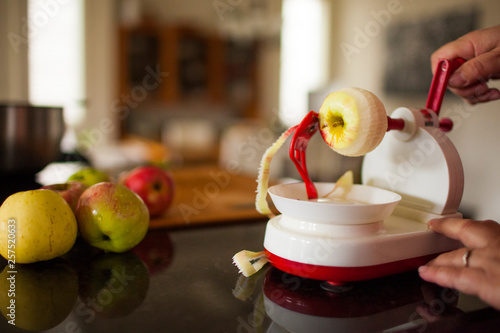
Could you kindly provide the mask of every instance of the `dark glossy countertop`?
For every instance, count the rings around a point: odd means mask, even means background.
[[[16,327],[9,325],[5,319],[0,320],[0,332],[21,332],[20,325],[37,331],[51,326],[48,332],[284,332],[288,330],[298,332],[375,332],[379,331],[400,332],[453,332],[461,328],[484,332],[500,324],[500,313],[489,308],[473,296],[459,295],[422,281],[414,271],[389,277],[355,284],[351,290],[340,293],[325,292],[317,281],[301,279],[281,272],[268,265],[254,277],[243,280],[230,258],[241,249],[261,250],[266,221],[198,228],[170,230],[164,229],[151,230],[141,245],[132,252],[121,254],[104,254],[79,242],[65,258],[39,264],[16,267],[16,299],[18,306],[16,313]],[[6,291],[2,289],[0,300],[4,309]]]
[[[256,221],[229,221],[202,227],[151,229],[141,244],[131,252],[120,254],[105,254],[79,241],[65,257],[47,262],[28,265],[16,265],[16,326],[9,325],[5,317],[8,299],[7,267],[0,276],[0,311],[5,315],[0,317],[0,332],[26,332],[22,327],[35,331],[60,332],[285,332],[480,332],[497,331],[500,323],[500,312],[493,310],[474,297],[457,294],[421,280],[415,271],[374,280],[354,284],[350,290],[339,293],[323,291],[318,281],[302,279],[283,273],[268,265],[253,277],[244,280],[230,260],[234,254],[243,249],[255,251],[262,251],[266,220]],[[36,187],[34,182],[21,175],[2,178],[1,195]],[[4,269],[7,261],[0,259],[0,269]]]

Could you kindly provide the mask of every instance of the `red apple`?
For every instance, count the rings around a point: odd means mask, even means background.
[[[57,184],[46,185],[41,187],[41,189],[48,189],[53,191],[61,195],[70,206],[75,213],[75,211],[78,200],[87,187],[83,184],[79,182],[75,181],[69,181],[69,182]]]
[[[151,216],[157,216],[162,214],[167,211],[172,202],[174,193],[174,180],[169,172],[157,166],[143,166],[134,169],[125,176],[123,181],[124,185],[139,195],[143,200],[148,208],[149,212]]]

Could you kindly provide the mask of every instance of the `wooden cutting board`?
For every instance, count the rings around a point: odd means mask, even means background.
[[[163,216],[152,218],[150,222],[150,228],[173,227],[187,227],[220,223],[239,222],[253,220],[262,220],[268,218],[255,211],[255,201],[257,184],[255,178],[213,166],[197,166],[172,170],[176,188],[173,204]]]

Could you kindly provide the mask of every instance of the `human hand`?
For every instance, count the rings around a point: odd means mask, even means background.
[[[466,247],[442,254],[424,266],[419,267],[419,273],[422,279],[446,287],[456,289],[467,294],[475,295],[498,310],[500,310],[500,224],[492,220],[476,221],[468,219],[451,218],[429,220],[429,226],[431,230],[461,241]],[[468,259],[464,260],[465,251],[469,251]]]
[[[490,79],[500,79],[500,25],[489,28],[473,31],[441,47],[432,54],[431,59],[431,65],[434,74],[439,61],[446,59],[453,59],[459,57],[463,58],[467,61],[461,66],[451,75],[448,85],[451,91],[462,98],[469,103],[473,104],[500,99],[500,91],[495,88],[491,88],[486,84]]]

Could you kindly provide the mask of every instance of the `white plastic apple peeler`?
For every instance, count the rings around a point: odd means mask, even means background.
[[[429,230],[426,223],[431,219],[442,217],[462,217],[457,211],[463,194],[464,180],[463,169],[459,154],[445,133],[451,130],[453,125],[450,119],[444,118],[439,121],[438,115],[450,75],[463,63],[464,59],[457,58],[440,62],[433,78],[425,109],[398,107],[388,118],[388,129],[380,145],[364,157],[362,169],[362,185],[354,185],[348,196],[352,201],[347,203],[321,202],[307,200],[322,196],[333,187],[334,183],[313,183],[308,174],[306,164],[306,150],[309,140],[318,129],[318,114],[312,110],[297,127],[290,144],[290,156],[305,183],[285,184],[272,186],[269,191],[274,204],[281,214],[270,219],[267,225],[264,243],[266,256],[271,264],[282,271],[302,277],[326,281],[329,286],[376,278],[415,269],[440,254],[461,247],[461,243]]]

